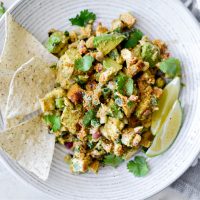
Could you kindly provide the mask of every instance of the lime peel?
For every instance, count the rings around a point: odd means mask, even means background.
[[[159,110],[154,112],[152,116],[152,118],[151,131],[153,135],[156,135],[159,131],[162,125],[165,121],[167,116],[168,116],[169,112],[172,107],[174,103],[178,98],[181,86],[181,84],[180,77],[176,77],[164,88],[163,93],[158,103],[158,106]]]
[[[153,143],[152,144],[146,153],[147,156],[149,157],[153,157],[159,155],[163,153],[172,145],[176,138],[179,132],[182,122],[183,114],[181,106],[179,100],[176,100],[164,123],[163,124],[159,132],[154,139]]]

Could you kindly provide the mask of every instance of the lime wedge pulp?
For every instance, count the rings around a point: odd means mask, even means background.
[[[149,157],[153,157],[159,155],[164,152],[171,146],[175,139],[180,129],[182,122],[182,109],[179,100],[176,100],[173,106],[166,119],[157,135],[155,137],[152,144],[146,153],[147,156]]]
[[[160,128],[165,121],[166,118],[168,114],[174,103],[178,98],[180,90],[180,78],[178,77],[176,77],[164,88],[163,93],[158,103],[158,106],[159,110],[154,112],[152,116],[152,120],[151,129],[153,135],[156,135],[159,131]]]

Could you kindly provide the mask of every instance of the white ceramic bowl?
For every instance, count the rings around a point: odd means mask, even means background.
[[[78,200],[83,199],[91,200],[108,199],[118,200],[127,199],[144,199],[160,191],[177,179],[191,164],[199,152],[200,148],[200,138],[199,133],[200,125],[200,93],[199,89],[200,81],[200,30],[198,24],[189,12],[183,6],[178,0],[147,0],[143,1],[139,0],[106,0],[102,1],[98,0],[20,0],[10,10],[11,14],[15,17],[17,21],[25,27],[32,33],[42,42],[46,40],[48,30],[52,28],[65,29],[71,29],[68,19],[76,15],[81,10],[88,9],[97,14],[98,21],[102,21],[104,25],[109,25],[112,19],[117,18],[120,13],[131,11],[138,19],[137,26],[146,34],[153,38],[160,38],[168,43],[171,54],[180,59],[183,65],[183,82],[187,85],[182,89],[181,100],[184,110],[184,122],[178,137],[172,147],[164,154],[152,159],[147,159],[151,170],[147,176],[142,178],[136,178],[127,171],[125,163],[116,169],[108,167],[102,169],[98,175],[91,174],[87,174],[76,176],[71,174],[67,166],[63,161],[65,150],[61,146],[57,145],[55,151],[54,157],[49,178],[46,182],[40,180],[20,167],[1,152],[1,156],[4,162],[13,172],[32,185],[58,199]],[[4,38],[4,17],[0,22],[0,52],[2,49]]]

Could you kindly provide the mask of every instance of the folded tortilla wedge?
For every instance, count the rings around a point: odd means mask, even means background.
[[[43,96],[54,88],[55,78],[55,70],[53,69],[46,63],[37,57],[33,57],[33,58],[16,70],[11,81],[9,89],[9,93],[6,107],[5,124],[6,128],[10,128],[22,122],[23,119],[28,115],[40,109],[39,98],[42,98]]]
[[[46,180],[48,177],[53,156],[55,143],[55,136],[52,134],[48,134],[48,129],[46,125],[42,121],[40,116],[36,116],[38,117],[33,118],[29,121],[24,122],[24,123],[10,129],[0,132],[0,149],[4,151],[11,158],[15,160],[24,168],[29,171],[33,173],[43,180]]]
[[[7,13],[5,18],[6,24],[6,36],[3,51],[0,60],[0,76],[2,76],[2,74],[7,74],[6,78],[3,79],[8,83],[10,83],[11,80],[14,73],[21,65],[25,63],[33,57],[35,56],[40,58],[45,62],[49,64],[53,64],[56,63],[57,59],[56,57],[49,53],[41,43],[31,34],[16,22],[14,20],[11,15]],[[5,115],[5,111],[8,93],[9,88],[9,84],[6,84],[2,81],[0,83],[0,95],[1,93],[0,102],[0,110],[3,117],[4,119]]]

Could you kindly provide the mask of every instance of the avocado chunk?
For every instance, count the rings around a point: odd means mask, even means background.
[[[120,70],[122,67],[123,66],[119,64],[114,60],[108,57],[109,58],[105,58],[103,61],[103,66],[107,69],[111,67],[111,68],[115,68]]]
[[[159,62],[160,58],[160,51],[158,47],[149,42],[145,42],[142,46],[141,55],[144,61],[149,62],[150,66],[155,66],[155,64]]]
[[[48,39],[47,44],[46,42],[46,47],[48,50],[50,52],[54,54],[58,54],[64,47],[68,42],[69,37],[68,37],[63,33],[65,32],[57,31],[53,33],[52,33]]]
[[[75,62],[75,60],[79,59],[80,57],[81,59],[81,54],[79,52],[76,48],[71,48],[67,50],[64,55],[60,58],[59,65],[71,65],[73,66]]]
[[[107,54],[123,41],[123,40],[127,37],[123,35],[118,33],[114,33],[112,34],[105,34],[98,36],[95,37],[93,41],[95,49],[96,47],[97,49],[97,50],[101,52],[105,55]]]
[[[105,58],[104,62],[103,60],[103,65],[105,69],[104,71],[100,73],[99,79],[99,83],[100,82],[104,84],[115,76],[118,72],[119,71],[122,69],[122,65],[118,64],[117,62],[110,58]]]

